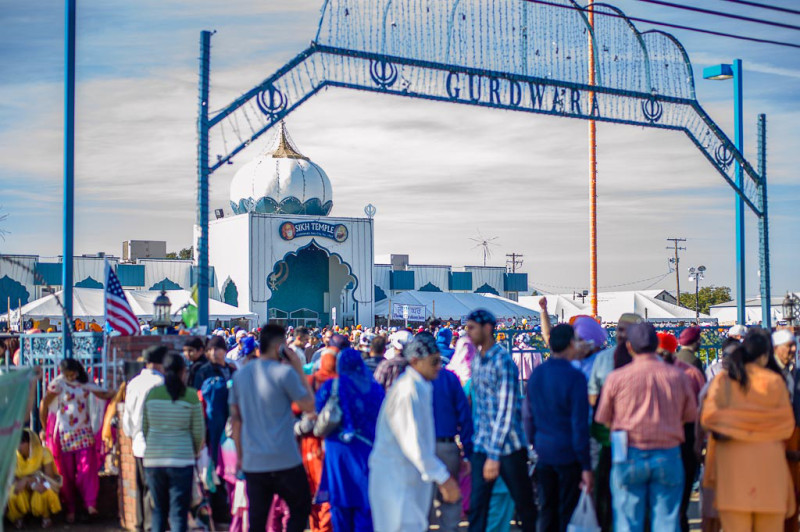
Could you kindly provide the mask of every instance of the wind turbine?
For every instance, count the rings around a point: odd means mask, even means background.
[[[487,259],[491,257],[492,253],[491,246],[499,246],[494,241],[500,237],[484,237],[478,230],[478,238],[470,238],[473,242],[477,242],[473,249],[480,247],[483,249],[483,266],[487,266]]]

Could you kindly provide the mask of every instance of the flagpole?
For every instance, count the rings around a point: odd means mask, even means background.
[[[107,387],[108,359],[108,335],[106,323],[107,323],[107,313],[105,301],[105,291],[107,290],[108,280],[108,271],[110,267],[107,257],[104,259],[105,271],[104,296],[104,323],[102,329],[103,338],[102,361],[102,373],[103,387]]]
[[[109,336],[104,327],[102,332],[103,338],[102,363],[102,372],[103,386],[106,387],[108,382],[107,380],[108,374],[108,340]]]
[[[7,298],[7,328],[9,335],[12,331],[11,326],[11,318],[10,299],[10,295]],[[10,362],[9,359],[14,354],[6,352],[4,355],[5,361],[5,370],[8,374]]]

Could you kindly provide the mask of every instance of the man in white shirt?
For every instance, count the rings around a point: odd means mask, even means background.
[[[308,328],[302,326],[295,329],[295,336],[291,346],[302,362],[306,363],[306,355],[305,351],[310,337],[310,332]]]
[[[427,530],[429,513],[435,483],[439,486],[444,502],[455,503],[461,497],[457,480],[451,476],[446,466],[436,455],[436,443],[433,413],[433,388],[431,383],[437,376],[441,367],[441,357],[434,339],[427,334],[405,345],[404,354],[410,365],[389,390],[378,417],[375,442],[370,458],[369,497],[375,532],[401,532],[411,530]]]
[[[132,451],[135,459],[136,467],[136,532],[145,532],[151,530],[151,520],[152,502],[148,492],[143,460],[146,447],[145,438],[142,430],[143,410],[145,399],[150,390],[163,384],[163,360],[168,351],[168,347],[160,345],[150,347],[143,352],[144,360],[147,366],[127,384],[122,423],[123,431],[132,439]]]
[[[243,356],[242,351],[242,340],[247,336],[247,332],[243,330],[239,330],[236,334],[235,339],[236,339],[236,343],[235,347],[227,352],[226,359],[232,362],[236,361]]]

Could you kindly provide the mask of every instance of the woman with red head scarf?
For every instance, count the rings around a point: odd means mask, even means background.
[[[684,472],[684,490],[681,502],[680,510],[681,530],[689,531],[688,515],[687,514],[692,488],[699,464],[695,452],[696,430],[695,423],[689,423],[684,426],[685,440],[681,447],[681,453]],[[658,353],[667,364],[673,365],[682,371],[688,381],[697,398],[705,384],[705,375],[694,366],[677,358],[676,353],[679,343],[675,335],[670,332],[660,332],[656,334],[659,340]]]
[[[321,480],[324,463],[324,452],[322,440],[314,436],[311,432],[314,423],[307,424],[308,433],[301,429],[305,419],[299,422],[295,432],[302,436],[300,442],[302,459],[307,476],[312,496],[316,495]],[[325,382],[337,377],[336,367],[338,349],[330,347],[324,350],[320,359],[320,369],[308,377],[312,389],[316,394]],[[312,532],[333,532],[329,502],[325,502],[321,504],[313,504],[310,516],[310,528]]]

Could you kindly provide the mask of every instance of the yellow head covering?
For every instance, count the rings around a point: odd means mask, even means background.
[[[41,444],[39,437],[35,433],[29,429],[24,429],[29,435],[29,458],[24,458],[17,448],[17,464],[15,472],[15,477],[20,478],[34,474],[41,469],[44,464],[45,453],[46,451]]]

